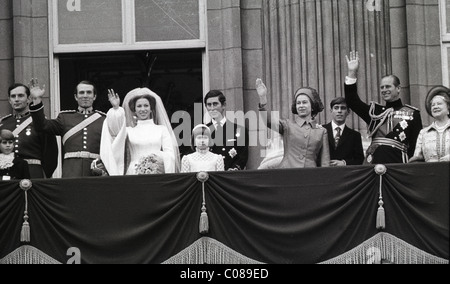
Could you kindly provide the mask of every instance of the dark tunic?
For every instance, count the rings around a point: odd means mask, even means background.
[[[376,164],[397,163],[407,163],[404,158],[406,154],[409,158],[413,156],[418,136],[423,127],[420,112],[418,109],[408,105],[404,105],[400,99],[393,102],[387,102],[385,106],[375,103],[367,104],[361,101],[357,91],[357,84],[351,85],[345,85],[345,95],[348,107],[367,123],[369,134],[372,138],[372,143],[366,154],[366,163]],[[375,142],[383,138],[383,143],[377,143]],[[404,147],[405,151],[400,150],[397,146]]]
[[[99,157],[101,134],[103,125],[106,115],[96,110],[89,114],[83,114],[76,111],[64,111],[60,113],[56,119],[50,120],[46,119],[44,115],[43,105],[41,104],[34,106],[30,106],[31,113],[37,130],[62,137],[73,128],[85,120],[96,114],[100,114],[101,117],[79,131],[72,136],[63,144],[62,149],[63,162],[62,169],[62,177],[65,178],[92,176],[91,169],[91,164],[93,160]],[[66,157],[69,155],[78,155],[78,157]]]
[[[38,132],[35,127],[34,121],[18,134],[15,140],[15,155],[25,160],[34,160],[29,162],[29,167],[31,178],[43,178],[45,177],[50,178],[57,167],[58,161],[58,147],[56,137],[53,135]],[[30,118],[30,114],[16,118],[12,114],[2,119],[0,123],[0,129],[7,129],[13,132],[17,128]],[[41,164],[39,166],[38,160]]]
[[[227,120],[223,127],[223,133],[217,133],[213,123],[207,124],[211,131],[211,136],[213,140],[214,144],[210,149],[210,151],[216,154],[222,155],[224,159],[224,167],[226,171],[230,169],[245,170],[248,159],[248,147],[249,135],[246,128],[233,123]]]
[[[24,179],[31,179],[28,164],[26,161],[18,157],[16,157],[13,161],[13,166],[5,169],[0,169],[0,180],[2,180],[4,176],[9,176],[11,180]]]

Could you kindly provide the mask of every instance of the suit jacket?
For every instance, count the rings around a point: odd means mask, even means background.
[[[214,145],[210,147],[210,151],[216,154],[222,155],[224,159],[224,169],[227,170],[232,169],[245,170],[248,159],[248,146],[249,136],[248,131],[245,127],[235,124],[228,120],[223,126],[223,135],[217,135],[216,130],[212,122],[206,125],[210,128],[213,141]]]
[[[363,150],[362,139],[360,133],[346,126],[343,131],[337,147],[336,149],[335,146],[334,131],[332,128],[332,124],[331,122],[322,126],[327,129],[328,135],[329,144],[330,152],[330,160],[345,160],[347,165],[361,165],[364,160],[364,154]]]

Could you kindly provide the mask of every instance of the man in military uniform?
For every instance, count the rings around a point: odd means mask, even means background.
[[[382,78],[380,89],[380,93],[386,104],[382,105],[373,102],[369,105],[361,101],[358,95],[356,81],[359,68],[359,57],[357,52],[351,52],[350,59],[347,55],[348,70],[348,74],[345,85],[345,96],[349,107],[368,124],[368,133],[372,140],[371,144],[367,150],[365,164],[407,163],[409,159],[413,156],[417,139],[420,131],[423,127],[420,113],[417,108],[403,104],[400,98],[400,90],[401,92],[400,80],[394,75],[389,75]]]
[[[43,178],[51,178],[58,162],[58,147],[56,137],[43,133],[37,132],[32,118],[30,114],[29,104],[31,103],[31,96],[30,89],[25,84],[13,84],[8,90],[8,99],[14,113],[0,119],[0,129],[6,129],[12,131],[15,137],[14,149],[15,155],[27,161],[29,166],[30,176],[32,179]]]
[[[33,103],[30,107],[30,111],[38,131],[44,132],[62,137],[62,154],[63,158],[62,173],[62,178],[68,178],[92,176],[91,165],[94,160],[99,159],[100,144],[102,128],[106,115],[93,109],[93,104],[97,97],[97,92],[95,87],[90,81],[82,81],[77,85],[74,96],[78,104],[78,109],[71,111],[62,111],[55,120],[47,120],[44,115],[44,107],[42,103],[42,97],[45,91],[41,88],[36,86],[40,91],[33,92]]]
[[[226,171],[245,170],[248,159],[248,143],[249,139],[247,129],[243,126],[238,125],[227,119],[225,115],[226,103],[226,98],[220,90],[212,90],[205,96],[204,100],[205,106],[212,120],[213,121],[206,125],[211,129],[211,134],[214,144],[210,149],[211,152],[222,155],[224,159],[224,167]]]

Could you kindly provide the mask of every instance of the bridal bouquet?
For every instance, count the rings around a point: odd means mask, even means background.
[[[134,165],[136,166],[136,174],[139,175],[161,174],[165,173],[164,166],[164,162],[162,158],[154,154],[150,154],[152,155],[145,156],[140,159],[138,164]]]

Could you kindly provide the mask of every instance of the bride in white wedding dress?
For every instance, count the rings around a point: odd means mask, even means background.
[[[145,174],[146,170],[141,168],[147,166],[149,160],[152,160],[158,169],[151,170],[147,167],[147,173],[175,173],[179,172],[180,164],[180,158],[177,141],[173,132],[167,113],[159,96],[147,88],[138,88],[128,93],[125,98],[123,103],[123,107],[120,107],[120,98],[113,90],[109,90],[108,94],[112,107],[108,112],[103,126],[100,153],[101,159],[107,170],[109,175],[130,175]]]

